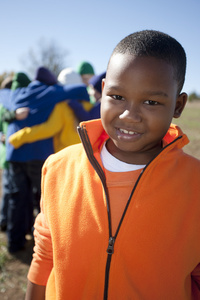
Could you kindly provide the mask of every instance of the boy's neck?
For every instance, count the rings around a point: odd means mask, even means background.
[[[133,152],[129,151],[124,151],[118,148],[117,147],[111,139],[108,139],[107,144],[106,142],[106,147],[110,154],[112,155],[119,160],[120,160],[126,163],[138,165],[145,165],[147,164],[155,157],[160,153],[163,147],[162,146],[162,142],[161,140],[160,144],[153,148],[152,148],[148,151],[142,151],[136,152],[138,151]]]

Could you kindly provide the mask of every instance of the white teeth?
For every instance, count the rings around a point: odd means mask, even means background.
[[[126,134],[130,133],[126,130],[120,129],[120,131]]]
[[[123,133],[132,135],[136,134],[136,132],[130,131],[128,131],[124,129],[119,129],[121,133],[122,132]]]

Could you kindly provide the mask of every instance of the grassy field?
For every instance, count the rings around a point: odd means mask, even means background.
[[[188,145],[184,147],[185,152],[186,152],[200,159],[200,99],[199,101],[188,103],[183,112],[181,117],[178,119],[173,119],[174,123],[180,126],[184,133],[186,133],[190,141]]]
[[[6,244],[6,236],[4,233],[0,233],[0,300],[15,300],[24,299],[25,292],[26,288],[26,277],[31,259],[32,254],[33,242],[29,240],[26,253],[22,252],[15,256],[11,256],[11,255],[7,253]],[[187,134],[191,142],[184,148],[186,152],[200,159],[200,101],[198,102],[189,103],[186,107],[180,119],[174,119],[173,122],[181,127],[183,131]]]

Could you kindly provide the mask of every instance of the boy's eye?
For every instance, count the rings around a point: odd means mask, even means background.
[[[152,105],[156,105],[160,104],[156,101],[151,100],[147,100],[143,103],[150,105],[154,106]]]
[[[116,100],[122,100],[124,98],[122,96],[116,95],[112,95],[112,99],[113,98]]]

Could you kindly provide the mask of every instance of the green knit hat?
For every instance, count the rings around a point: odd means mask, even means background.
[[[31,81],[25,73],[19,72],[20,73],[16,73],[13,77],[11,89],[13,90],[17,90],[15,89],[20,88],[28,86],[28,85]]]
[[[87,62],[81,62],[78,67],[77,70],[77,72],[81,75],[87,74],[91,74],[94,75],[94,73],[95,75],[94,70],[91,64]]]

